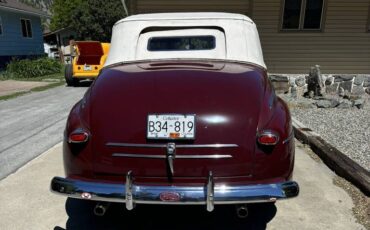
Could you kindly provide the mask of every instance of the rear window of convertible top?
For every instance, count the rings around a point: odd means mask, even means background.
[[[215,48],[216,46],[215,36],[182,36],[160,37],[153,37],[149,39],[148,44],[148,48],[147,46],[148,51],[176,51],[199,50],[211,50]]]

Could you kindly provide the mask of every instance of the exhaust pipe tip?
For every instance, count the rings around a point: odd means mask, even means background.
[[[109,207],[109,203],[99,203],[95,206],[94,210],[94,214],[97,216],[104,216],[106,212]]]
[[[248,209],[246,205],[238,205],[236,208],[236,213],[238,217],[238,218],[243,219],[247,218],[249,214],[249,213]]]

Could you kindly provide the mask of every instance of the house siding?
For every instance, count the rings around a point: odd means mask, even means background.
[[[42,31],[41,25],[41,21],[40,17],[19,13],[5,11],[0,9],[0,16],[2,20],[3,29],[3,33],[0,37],[0,56],[26,56],[39,55],[44,53]],[[26,38],[22,36],[21,22],[20,21],[21,18],[31,20],[32,34],[32,38]]]
[[[370,74],[370,32],[368,31],[370,2],[369,0],[326,0],[326,12],[324,16],[322,31],[312,32],[303,31],[295,32],[286,32],[280,30],[281,18],[283,0],[201,0],[190,0],[186,1],[176,0],[138,0],[130,2],[130,13],[141,13],[164,12],[195,11],[221,11],[246,14],[251,17],[257,24],[260,35],[265,61],[270,72],[279,73],[307,73],[312,65],[320,64],[323,73],[343,73]]]
[[[280,31],[282,0],[255,0],[253,6],[253,19],[256,23],[258,27],[260,35],[266,63],[270,72],[279,73],[306,73],[312,65],[319,64],[323,73],[347,73],[370,74],[370,33],[365,32],[369,15],[370,0],[327,0],[326,14],[323,21],[323,28],[321,32],[309,32],[305,31],[295,32]]]
[[[147,13],[170,12],[204,12],[221,11],[236,12],[234,13],[249,14],[249,0],[185,0],[155,0],[157,1],[149,0],[131,0],[130,4],[131,12],[140,13]]]

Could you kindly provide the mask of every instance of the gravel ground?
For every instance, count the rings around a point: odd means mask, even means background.
[[[370,171],[370,100],[368,96],[364,109],[350,108],[352,109],[345,109],[329,108],[331,109],[308,108],[305,106],[292,106],[291,100],[288,100],[292,116],[320,135],[321,137],[341,151],[349,157],[354,160],[366,169]],[[285,100],[287,96],[280,96]],[[303,99],[306,103],[307,103],[307,99]]]

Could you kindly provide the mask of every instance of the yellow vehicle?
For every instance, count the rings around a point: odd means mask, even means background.
[[[74,45],[74,51],[75,55],[72,60],[72,64],[66,65],[65,72],[65,79],[68,86],[74,86],[78,84],[79,80],[86,79],[95,79],[98,75],[106,60],[110,47],[110,43],[103,43],[96,41],[77,41]]]

